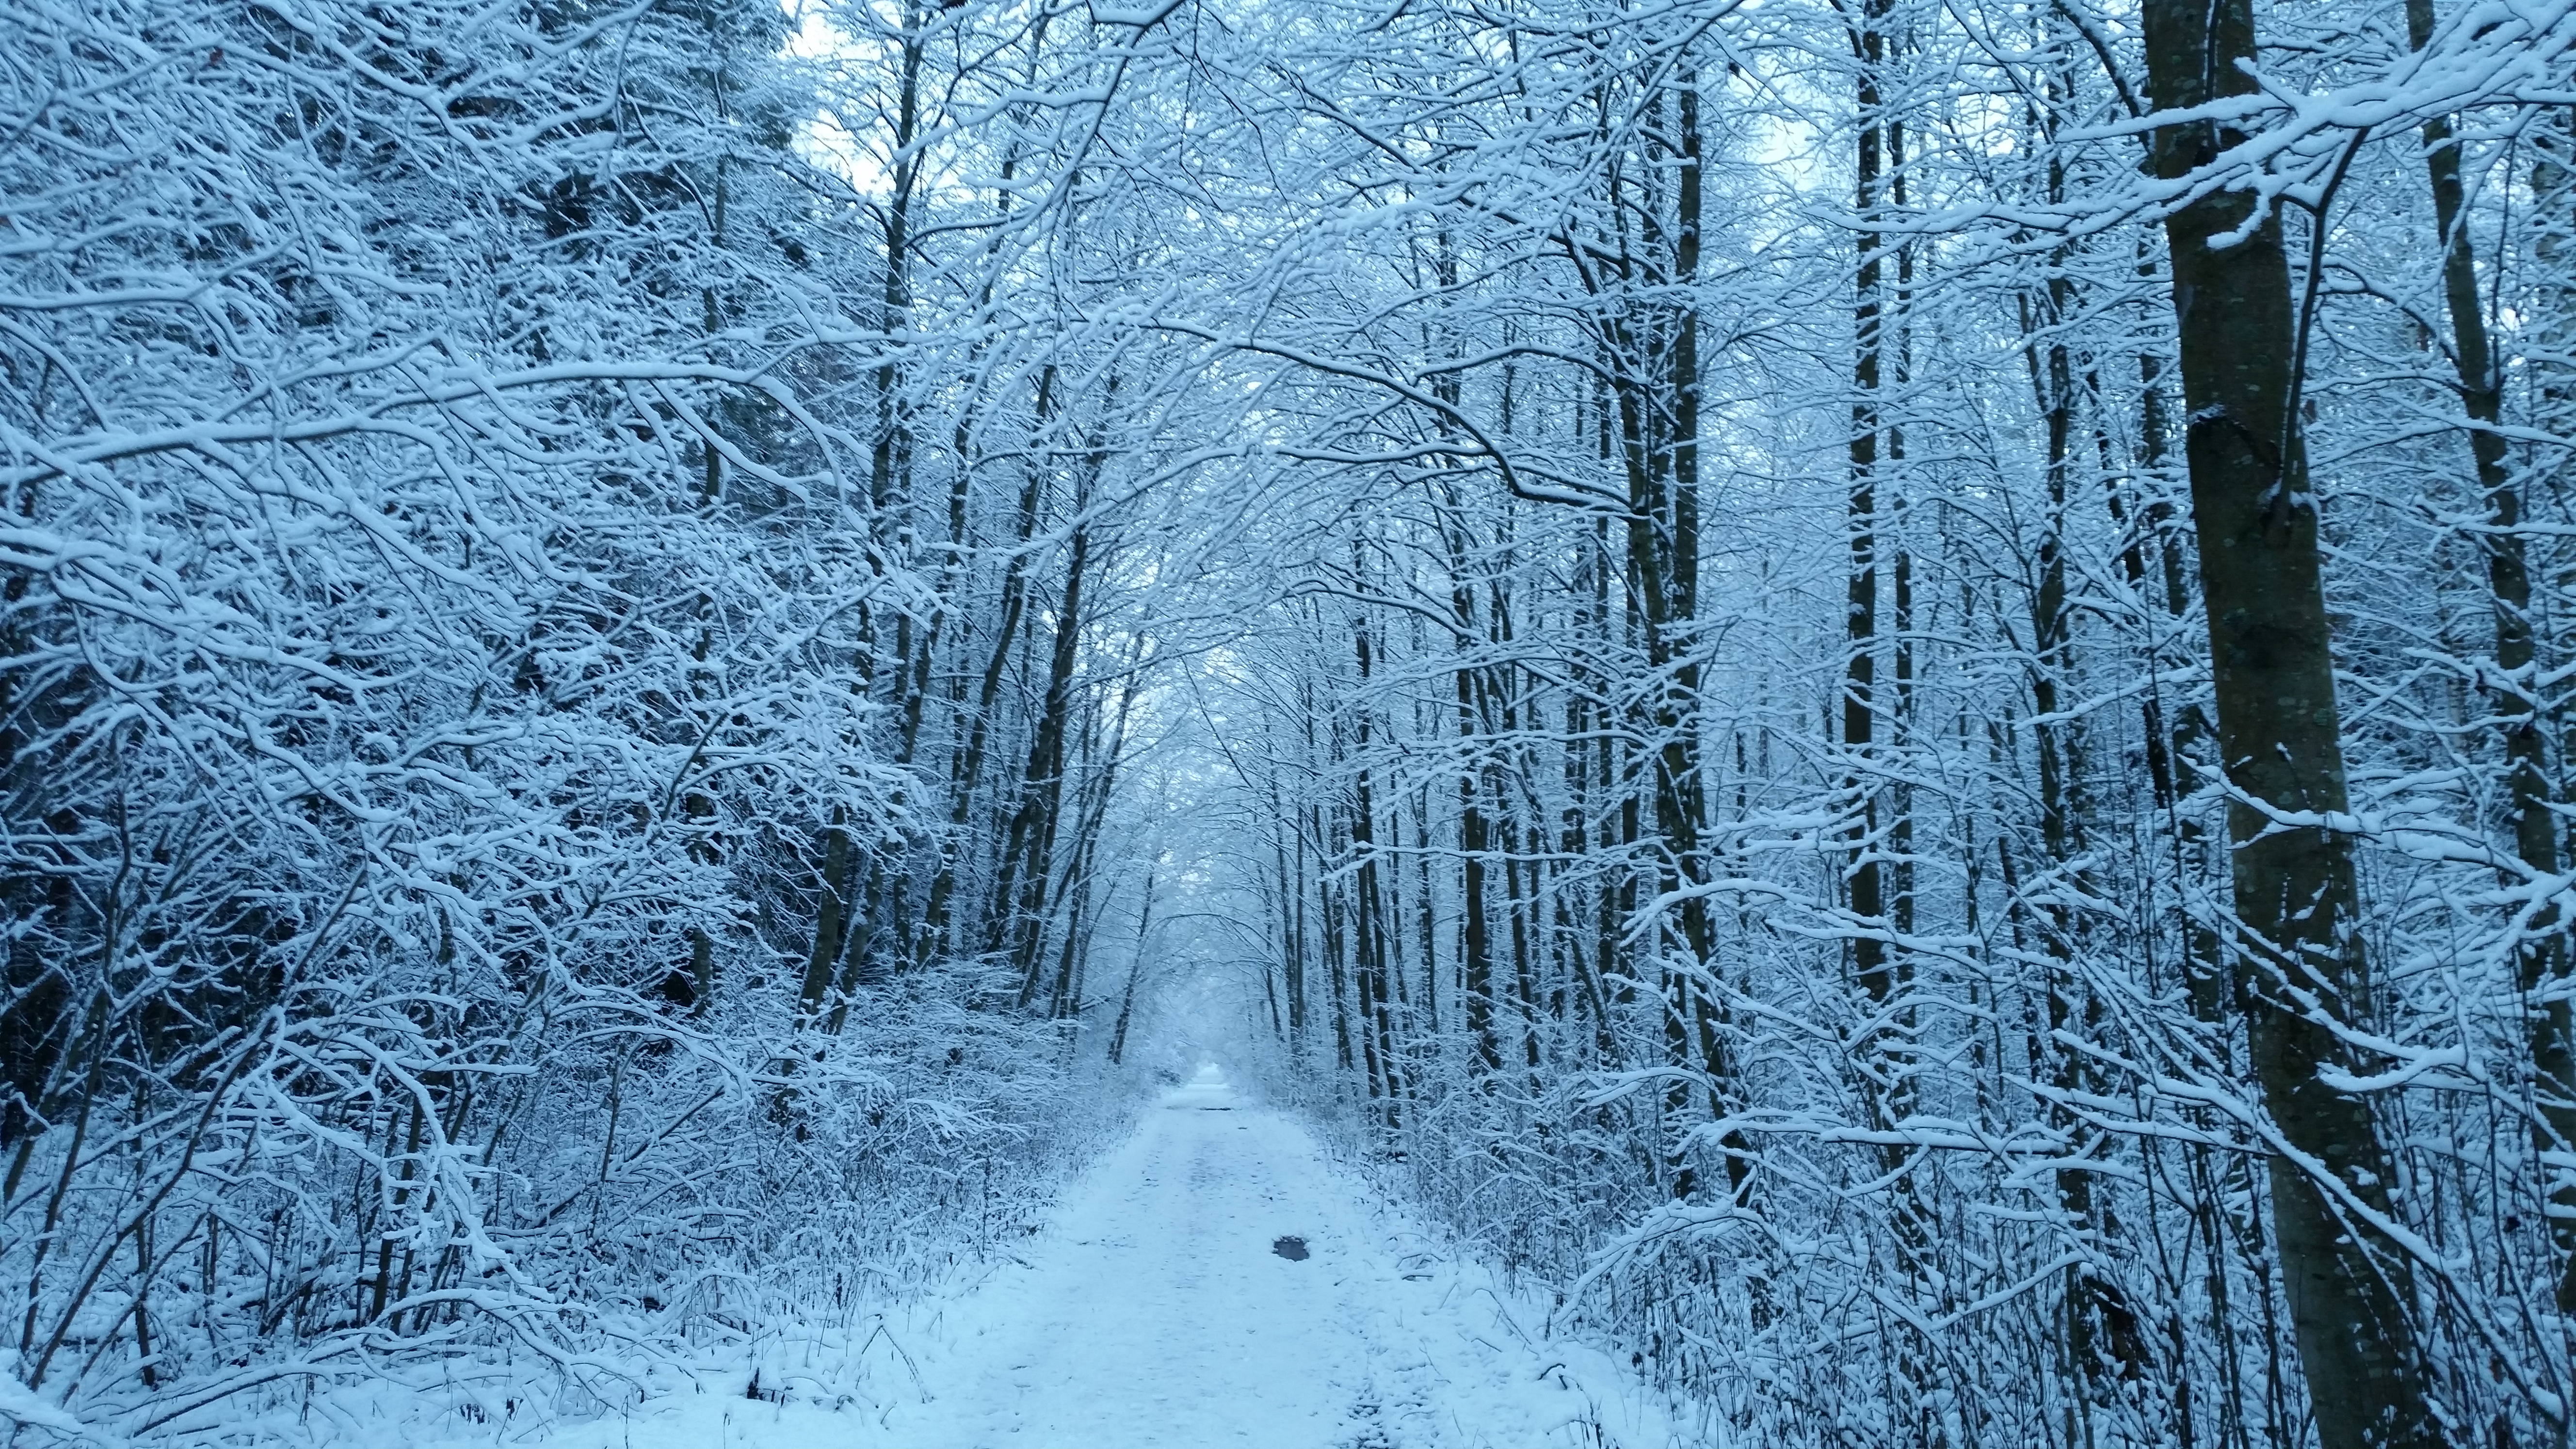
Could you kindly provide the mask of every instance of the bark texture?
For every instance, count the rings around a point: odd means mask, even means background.
[[[2327,1085],[2324,1071],[2355,1067],[2334,1026],[2367,1020],[2371,994],[2362,943],[2331,647],[2318,552],[2318,515],[2300,432],[2294,301],[2280,223],[2244,192],[2218,190],[2177,209],[2167,220],[2187,417],[2187,458],[2211,639],[2221,761],[2231,784],[2231,861],[2250,1056],[2266,1105],[2288,1143],[2336,1181],[2333,1193],[2304,1165],[2279,1156],[2269,1165],[2277,1245],[2322,1449],[2439,1444],[2412,1322],[2409,1263],[2346,1210],[2390,1213],[2393,1167],[2365,1100]],[[2166,112],[2251,90],[2255,35],[2251,0],[2149,0],[2144,13],[2154,104]],[[2215,121],[2163,125],[2154,136],[2158,174],[2181,177],[2236,143],[2240,135]]]

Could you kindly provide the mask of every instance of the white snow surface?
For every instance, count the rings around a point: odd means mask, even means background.
[[[1682,1442],[1655,1396],[1609,1351],[1545,1332],[1546,1305],[1443,1249],[1326,1154],[1301,1123],[1235,1092],[1212,1067],[1148,1111],[1138,1132],[1073,1184],[1055,1218],[982,1282],[918,1303],[862,1342],[761,1355],[781,1401],[746,1399],[750,1367],[655,1375],[658,1388],[626,1410],[529,1434],[525,1420],[449,1441],[565,1449],[994,1449],[1132,1449],[1239,1445],[1273,1449],[1531,1449],[1554,1445],[1659,1449]],[[1274,1243],[1290,1235],[1305,1241],[1304,1262],[1278,1256]]]

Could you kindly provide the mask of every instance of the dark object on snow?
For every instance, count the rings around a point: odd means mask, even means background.
[[[1310,1255],[1304,1239],[1296,1236],[1281,1236],[1274,1241],[1273,1252],[1278,1256],[1291,1261],[1305,1261]]]

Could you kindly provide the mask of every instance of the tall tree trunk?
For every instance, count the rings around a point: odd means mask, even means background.
[[[1029,548],[1041,506],[1046,473],[1042,463],[1031,462],[1023,478],[1012,545],[1005,562],[993,642],[980,681],[978,695],[951,773],[949,816],[913,956],[914,966],[926,966],[936,951],[948,946],[961,856],[991,738],[1002,683],[1019,636],[1026,609]],[[1054,412],[1058,370],[1052,363],[1042,368],[1033,403],[1040,440]],[[963,536],[952,539],[952,547],[964,549]]]
[[[1437,916],[1432,886],[1431,788],[1427,782],[1415,793],[1413,804],[1416,856],[1416,923],[1418,947],[1421,956],[1423,1013],[1426,1029],[1436,1034],[1440,1026],[1438,985]]]
[[[1287,1001],[1287,1037],[1292,1059],[1302,1060],[1309,1023],[1309,1006],[1307,986],[1307,951],[1304,926],[1305,862],[1304,841],[1294,818],[1285,808],[1275,774],[1266,782],[1272,820],[1274,857],[1281,899],[1280,944],[1283,956],[1283,983]]]
[[[1131,659],[1117,708],[1104,733],[1098,711],[1093,711],[1091,727],[1086,732],[1084,755],[1090,769],[1076,813],[1076,833],[1065,877],[1054,892],[1057,901],[1072,901],[1050,1014],[1059,1018],[1079,1014],[1082,981],[1086,968],[1092,928],[1086,923],[1098,849],[1128,741],[1133,706],[1139,694],[1141,651]]]
[[[1045,693],[1022,784],[1020,803],[1011,820],[995,895],[991,945],[998,947],[1007,939],[1014,942],[1014,964],[1024,978],[1020,1002],[1024,1009],[1034,1000],[1039,983],[1038,949],[1043,935],[1043,906],[1061,814],[1067,733],[1074,704],[1074,672],[1080,642],[1083,589],[1089,554],[1089,528],[1077,521],[1070,538],[1065,585],[1058,611]]]
[[[1677,1065],[1689,1065],[1693,1047],[1712,1113],[1723,1117],[1737,1085],[1721,1004],[1701,980],[1715,970],[1715,938],[1706,884],[1705,803],[1698,724],[1702,670],[1691,640],[1698,618],[1700,365],[1697,287],[1703,241],[1701,98],[1697,71],[1686,69],[1673,80],[1675,189],[1668,255],[1627,264],[1635,280],[1670,284],[1670,298],[1639,308],[1637,322],[1619,321],[1602,338],[1618,379],[1612,389],[1629,492],[1625,536],[1635,624],[1646,650],[1649,685],[1635,708],[1637,730],[1647,743],[1656,843],[1654,888],[1679,894],[1662,937],[1679,958],[1665,974],[1666,1050]],[[1740,1193],[1750,1172],[1750,1146],[1740,1132],[1730,1131],[1722,1143],[1731,1189]],[[1637,882],[1632,865],[1622,905],[1631,910]],[[1689,1190],[1687,1169],[1676,1169],[1676,1187]],[[1678,1087],[1666,1104],[1677,1108],[1688,1093]]]
[[[1386,1122],[1391,1129],[1398,1125],[1395,1097],[1399,1081],[1394,1058],[1387,966],[1389,939],[1393,932],[1387,898],[1390,892],[1376,844],[1375,793],[1372,787],[1371,758],[1375,721],[1369,691],[1374,659],[1368,616],[1362,611],[1351,620],[1359,693],[1353,708],[1353,793],[1350,831],[1354,858],[1352,928],[1356,983],[1373,1095],[1382,1079],[1388,1102]],[[1357,540],[1353,542],[1354,585],[1365,593],[1366,581]]]
[[[2212,651],[2221,763],[2239,793],[2229,812],[2235,909],[2243,928],[2252,1067],[2282,1136],[2369,1211],[2390,1211],[2393,1166],[2366,1101],[2327,1085],[2323,1070],[2361,1068],[2340,1045],[2334,1023],[2366,1024],[2371,1009],[2353,856],[2330,644],[2317,547],[2318,518],[2296,405],[2294,301],[2278,215],[2257,216],[2250,192],[2219,189],[2176,210],[2167,221],[2186,407],[2188,461]],[[2434,1445],[2441,1440],[2427,1408],[2427,1374],[2410,1320],[2412,1265],[2357,1221],[2301,1166],[2276,1157],[2270,1166],[2276,1240],[2322,1449]],[[2142,12],[2154,104],[2169,112],[2252,91],[2256,41],[2252,0],[2149,0]],[[2178,178],[2244,139],[2231,125],[2201,119],[2159,126],[2153,139],[2157,174]],[[2273,812],[2297,816],[2297,824],[2274,828]]]
[[[820,873],[822,894],[812,946],[800,989],[802,1016],[809,1019],[821,1008],[843,948],[847,921],[852,842],[845,826],[837,822],[826,831],[825,857]]]
[[[1913,558],[1905,534],[1909,515],[1904,486],[1905,436],[1900,422],[1888,420],[1885,427],[1885,459],[1895,477],[1897,537],[1891,568],[1893,709],[1890,721],[1891,742],[1902,760],[1911,748],[1917,710],[1917,676]],[[1887,881],[1892,935],[1903,939],[1915,930],[1914,798],[1912,785],[1901,776],[1889,791],[1888,860]],[[1914,248],[1901,242],[1897,247],[1893,318],[1880,347],[1892,362],[1901,409],[1910,380],[1910,315],[1914,278]],[[1884,125],[1890,201],[1900,216],[1908,209],[1905,131],[1901,118],[1888,116]],[[1895,968],[1900,989],[1910,978],[1910,948],[1900,939],[1894,944]],[[1908,1110],[1909,1083],[1900,1078],[1891,1105],[1899,1116]],[[1910,1013],[1896,1023],[1899,1032],[1911,1036]],[[1912,774],[1911,764],[1900,767],[1905,777]]]
[[[1459,772],[1460,850],[1463,877],[1461,983],[1466,1028],[1474,1044],[1479,1071],[1489,1073],[1499,1069],[1502,1061],[1493,1019],[1493,979],[1487,873],[1491,845],[1488,819],[1484,809],[1482,768],[1472,760]],[[1457,710],[1462,747],[1472,752],[1479,748],[1472,668],[1462,667],[1456,671]],[[1463,613],[1468,609],[1462,587],[1459,606]]]
[[[1121,1008],[1114,1026],[1108,1057],[1113,1066],[1123,1063],[1143,961],[1148,947],[1157,875],[1154,866],[1150,864],[1144,884],[1136,942],[1131,958],[1131,969],[1122,997]]]
[[[2495,634],[2496,713],[2501,717],[2508,790],[2507,818],[2519,858],[2539,877],[2559,870],[2544,724],[2537,698],[2531,580],[2522,536],[2522,491],[2511,474],[2501,422],[2502,380],[2478,295],[2475,260],[2466,223],[2460,147],[2449,117],[2429,118],[2421,128],[2428,176],[2443,253],[2443,285],[2453,336],[2453,353],[2476,477],[2492,530],[2483,537]],[[2528,1031],[2542,1121],[2534,1126],[2537,1152],[2563,1152],[2576,1143],[2576,1062],[2571,1062],[2571,1005],[2564,995],[2533,1009]],[[2559,974],[2563,945],[2553,908],[2536,916],[2520,952],[2520,983],[2527,998],[2536,999]],[[2552,1193],[2551,1234],[2565,1264],[2557,1292],[2559,1311],[2576,1315],[2576,1186],[2562,1185]],[[2419,50],[2430,42],[2434,23],[2432,0],[2406,0],[2411,43]]]
[[[1852,942],[1854,977],[1874,1005],[1883,1005],[1894,991],[1885,944],[1877,933],[1885,909],[1883,871],[1879,856],[1877,787],[1872,775],[1876,747],[1875,667],[1878,644],[1877,501],[1885,315],[1883,238],[1870,226],[1880,220],[1883,204],[1884,129],[1882,84],[1887,42],[1882,27],[1889,0],[1870,0],[1853,40],[1858,62],[1857,108],[1862,122],[1855,150],[1855,211],[1864,224],[1856,237],[1853,398],[1848,449],[1846,648],[1841,716],[1846,778],[1855,814],[1846,877],[1848,910],[1863,926]]]

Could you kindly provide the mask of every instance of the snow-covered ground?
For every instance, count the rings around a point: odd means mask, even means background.
[[[1608,1353],[1580,1343],[1542,1337],[1544,1305],[1514,1295],[1481,1267],[1442,1256],[1400,1214],[1380,1205],[1290,1117],[1242,1098],[1210,1067],[1147,1114],[1140,1131],[1075,1183],[1054,1221],[1022,1245],[1020,1259],[961,1293],[924,1302],[856,1345],[764,1356],[784,1402],[746,1399],[747,1372],[671,1378],[629,1410],[529,1437],[522,1431],[456,1441],[563,1449],[793,1449],[967,1449],[971,1446],[1225,1446],[1482,1446],[1611,1445],[1655,1449],[1678,1442],[1654,1398]],[[1283,1237],[1301,1238],[1309,1256],[1297,1262],[1274,1251]]]

